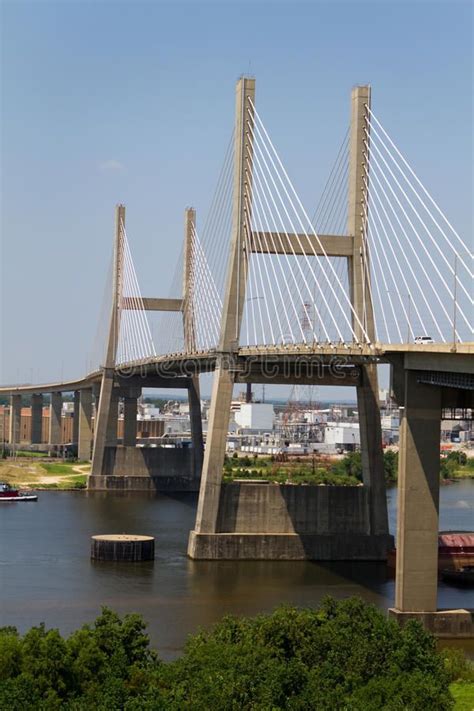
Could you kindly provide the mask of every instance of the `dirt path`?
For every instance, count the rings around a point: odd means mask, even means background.
[[[73,471],[80,474],[86,474],[86,475],[90,473],[91,465],[89,464],[84,464],[80,465],[77,465],[72,467]]]

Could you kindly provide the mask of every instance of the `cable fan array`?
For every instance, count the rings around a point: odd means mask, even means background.
[[[247,286],[240,340],[241,345],[256,346],[287,344],[350,344],[360,340],[371,343],[366,327],[367,313],[357,315],[351,302],[347,257],[329,257],[319,235],[347,236],[349,159],[349,130],[345,136],[312,220],[308,216],[258,112],[250,102],[245,124],[253,146],[244,168],[246,173],[245,218],[242,249],[247,271]],[[418,336],[430,337],[437,342],[472,340],[472,255],[372,111],[367,107],[363,252],[366,271],[363,275],[374,310],[377,341],[387,343],[411,342]],[[193,226],[188,260],[191,265],[182,312],[161,313],[154,345],[125,230],[122,224],[123,270],[117,364],[141,360],[161,354],[212,350],[218,346],[232,226],[234,150],[234,137],[231,136],[207,217],[200,234]],[[178,261],[169,296],[180,299],[183,291],[183,251]]]
[[[160,313],[155,341],[157,352],[161,354],[208,350],[217,347],[220,334],[220,324],[231,233],[232,211],[234,137],[232,133],[228,143],[216,186],[203,227],[200,231],[193,229],[190,260],[194,267],[191,273],[188,298],[184,306],[184,314],[176,313]],[[183,293],[183,250],[181,251],[168,296],[175,298]],[[184,329],[188,335],[185,340]]]
[[[424,186],[370,108],[366,128],[366,160],[365,188],[368,193],[368,214],[366,218],[367,245],[371,258],[371,280],[372,298],[377,319],[379,340],[390,343],[411,341],[418,336],[430,337],[436,342],[472,340],[473,327],[472,318],[473,310],[472,287],[473,283],[472,254]]]
[[[117,365],[141,360],[155,356],[156,353],[134,266],[125,228],[122,222],[121,227],[121,288],[119,303],[119,328],[116,359]]]
[[[233,192],[234,152],[234,134],[232,131],[227,147],[217,183],[203,227],[199,232],[202,251],[205,256],[213,282],[221,303],[223,303],[231,239],[232,219]],[[220,327],[220,315],[219,317],[219,329]]]
[[[116,361],[119,365],[144,360],[157,355],[211,350],[216,347],[219,338],[222,303],[221,297],[214,282],[208,262],[196,230],[192,229],[190,256],[191,265],[187,297],[184,302],[183,312],[162,312],[159,318],[157,331],[153,337],[135,270],[125,229],[122,228],[122,237],[121,241],[122,257],[121,296],[119,302],[119,331]],[[183,256],[182,251],[175,270],[169,294],[171,298],[181,298],[183,287]]]
[[[192,229],[191,252],[191,260],[192,266],[189,292],[189,303],[185,305],[184,324],[185,331],[190,337],[186,339],[188,349],[192,351],[203,351],[215,348],[219,340],[222,308],[222,301],[216,286],[205,254],[194,225]]]
[[[157,354],[162,355],[184,352],[185,348],[183,324],[183,316],[182,312],[159,312],[153,330],[154,341]],[[169,290],[166,296],[169,298],[181,298],[183,285],[183,258],[184,250],[182,246],[175,268]]]
[[[354,324],[358,325],[367,343],[370,339],[351,302],[347,281],[347,260],[328,256],[321,240],[301,202],[259,114],[252,104],[251,109],[256,120],[254,124],[249,110],[247,125],[253,141],[252,163],[248,158],[246,168],[251,194],[246,203],[246,251],[250,256],[248,270],[248,288],[241,339],[248,345],[276,345],[284,343],[304,344],[343,343],[358,341]],[[317,222],[325,228],[344,234],[347,215],[347,139],[346,135],[316,215]]]

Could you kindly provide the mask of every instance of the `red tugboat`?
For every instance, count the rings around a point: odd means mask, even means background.
[[[22,492],[12,487],[6,482],[0,482],[0,502],[14,502],[31,501],[35,501],[39,498],[37,495],[31,492]]]

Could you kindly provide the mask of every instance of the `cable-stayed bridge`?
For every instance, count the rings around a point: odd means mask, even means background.
[[[156,486],[168,479],[201,481],[196,525],[190,536],[188,554],[194,558],[260,558],[383,559],[392,541],[388,529],[378,394],[377,364],[390,363],[394,396],[402,410],[399,475],[400,512],[398,547],[397,610],[435,612],[439,468],[439,425],[443,408],[472,409],[474,386],[472,319],[472,253],[372,110],[370,86],[353,88],[349,124],[315,213],[309,216],[256,107],[254,79],[243,77],[237,83],[235,123],[207,220],[199,229],[194,208],[186,209],[182,255],[169,296],[142,295],[123,205],[117,205],[108,336],[97,368],[76,382],[0,388],[11,394],[10,441],[17,442],[22,391],[34,393],[32,438],[38,436],[37,420],[44,392],[52,392],[50,441],[57,439],[62,391],[77,391],[76,432],[80,459],[92,457],[91,488],[134,488]],[[364,485],[356,490],[334,488],[221,485],[233,387],[236,382],[301,383],[356,386]],[[188,389],[193,447],[188,451],[136,448],[137,399],[143,387],[182,387]],[[204,448],[200,410],[199,375],[214,372],[208,431]],[[124,432],[121,443],[117,441],[118,400],[123,398]],[[153,311],[161,315],[156,336],[149,322]],[[91,417],[93,396],[97,396],[95,425],[92,437]],[[413,524],[423,509],[423,527]],[[402,572],[417,569],[413,579]]]

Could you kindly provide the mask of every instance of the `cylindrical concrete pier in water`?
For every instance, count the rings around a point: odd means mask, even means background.
[[[91,559],[102,561],[121,561],[136,562],[154,560],[154,538],[150,536],[116,534],[114,535],[98,535],[92,536],[91,543]]]

